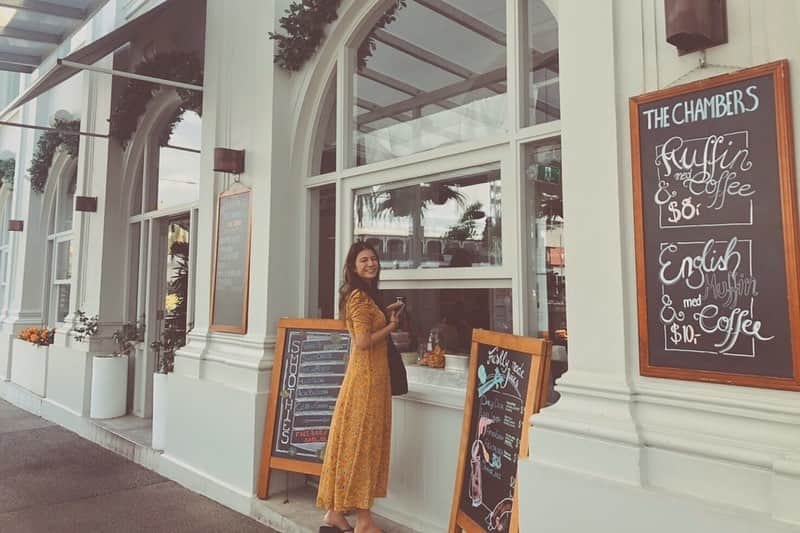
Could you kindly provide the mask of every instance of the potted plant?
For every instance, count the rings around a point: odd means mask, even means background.
[[[118,417],[126,415],[127,401],[128,357],[137,341],[141,340],[143,329],[139,324],[127,323],[114,331],[111,338],[114,348],[110,354],[95,354],[92,359],[91,400],[90,405],[90,418],[105,419]],[[73,339],[79,342],[85,342],[88,338],[96,335],[99,330],[99,319],[98,315],[90,316],[78,309],[76,325],[73,329]]]
[[[44,397],[46,388],[48,349],[53,342],[55,334],[55,329],[46,327],[30,327],[21,331],[14,340],[14,348],[11,372],[11,381],[39,396]]]
[[[156,368],[153,381],[152,447],[156,450],[165,450],[166,438],[166,425],[168,405],[168,374],[172,372],[174,365],[174,354],[176,349],[184,344],[185,332],[181,338],[180,332],[167,327],[162,333],[161,339],[149,344],[156,356]]]

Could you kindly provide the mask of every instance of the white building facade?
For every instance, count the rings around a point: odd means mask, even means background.
[[[166,384],[166,440],[152,468],[241,512],[254,514],[277,322],[282,317],[334,317],[343,258],[355,238],[372,242],[382,255],[382,288],[388,296],[405,295],[412,312],[405,351],[418,351],[432,329],[449,339],[448,353],[466,353],[471,327],[552,339],[556,382],[549,406],[531,419],[531,456],[519,465],[521,531],[670,531],[779,532],[800,530],[800,396],[794,392],[641,377],[639,367],[629,97],[781,59],[790,62],[792,121],[800,115],[800,4],[792,0],[727,0],[728,43],[682,56],[666,40],[662,0],[406,0],[343,0],[317,52],[294,73],[272,62],[275,44],[267,33],[277,32],[290,0],[203,0],[137,1],[110,0],[27,74],[2,74],[3,121],[48,126],[56,118],[80,121],[81,139],[77,157],[57,148],[42,193],[32,190],[28,172],[40,133],[31,129],[0,125],[0,159],[15,159],[13,182],[0,186],[0,396],[82,433],[91,425],[98,357],[118,351],[112,332],[135,329],[124,368],[123,414],[151,419],[158,344],[178,330],[178,347]],[[464,373],[409,365],[409,395],[394,398],[390,495],[376,504],[376,512],[419,531],[445,531],[449,520],[466,389]],[[209,324],[217,196],[234,185],[234,176],[214,171],[214,148],[245,150],[244,172],[235,179],[253,190],[247,330],[243,335],[212,331]],[[126,79],[85,70],[18,105],[56,67],[56,58],[76,53],[96,45],[86,62],[131,73],[150,63],[150,75],[192,83],[194,65],[202,65],[202,105],[186,91],[162,85],[109,134],[109,118],[138,105]],[[56,327],[54,344],[38,349],[15,337],[30,326]],[[73,338],[79,310],[99,317],[99,333],[83,343]],[[75,211],[75,197],[97,197],[97,211]],[[23,231],[6,232],[7,220],[23,220]]]

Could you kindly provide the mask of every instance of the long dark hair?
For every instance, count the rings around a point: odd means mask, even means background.
[[[366,281],[358,275],[356,271],[356,261],[357,257],[362,251],[367,250],[372,251],[379,260],[378,254],[373,246],[364,241],[356,241],[351,246],[346,257],[343,273],[342,283],[339,289],[339,308],[340,318],[345,319],[345,308],[347,300],[352,292],[359,289],[365,291],[380,308],[380,299],[378,286],[380,273],[380,265],[376,277],[373,282]]]

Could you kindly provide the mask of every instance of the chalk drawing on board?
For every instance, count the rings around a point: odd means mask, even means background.
[[[722,223],[690,224],[682,224],[677,221],[671,224],[666,224],[664,221],[665,216],[662,202],[656,202],[659,214],[659,229],[682,228],[713,227],[736,226],[753,226],[753,199],[748,200],[748,217],[746,221],[737,221]],[[715,134],[704,137],[700,137],[688,139],[680,139],[681,146],[693,143],[702,143],[706,148],[711,137],[719,139],[736,136],[744,136],[743,147],[744,151],[749,153],[750,147],[749,139],[750,141],[749,131],[743,130],[717,135]],[[672,180],[679,179],[672,175],[662,176],[661,170],[662,166],[658,159],[666,159],[663,155],[663,149],[665,142],[655,147],[656,156],[654,165],[656,169],[659,183],[663,180],[672,179]],[[688,173],[693,179],[693,165],[690,163],[689,168],[683,168],[684,173]],[[701,168],[705,169],[708,163],[704,150],[703,154],[704,160]],[[745,163],[750,165],[745,171],[749,170],[752,166],[751,162],[746,160],[747,156],[745,153]],[[672,191],[670,198],[677,197],[677,192]],[[697,164],[693,155],[692,163]],[[716,178],[712,176],[712,179],[719,180],[722,178]],[[716,167],[716,160],[712,166]],[[684,181],[684,188],[686,188],[686,182]],[[662,182],[668,184],[668,180]],[[694,197],[697,194],[691,193]],[[720,210],[722,206],[716,209]],[[735,157],[732,162],[736,161]],[[698,155],[696,151],[694,155]]]
[[[727,350],[722,351],[704,350],[700,350],[685,348],[678,348],[669,344],[670,338],[667,328],[671,323],[669,322],[665,323],[662,316],[663,329],[664,347],[665,351],[700,353],[714,355],[722,355],[738,357],[752,358],[756,357],[756,336],[751,336],[750,341],[751,353],[738,353]],[[747,239],[737,240],[736,243],[746,243],[748,254],[747,267],[748,265],[750,279],[755,279],[753,273],[753,245],[752,240]],[[675,243],[659,243],[662,252],[669,244],[675,244],[681,246],[703,246],[707,243],[703,241],[679,241]],[[750,317],[754,317],[754,295],[749,296],[749,304],[748,309]],[[665,285],[662,281],[661,286],[662,302],[665,302],[664,297],[667,296],[667,302],[671,303],[671,299],[667,293]],[[760,338],[760,340],[771,340],[773,337],[767,338]]]

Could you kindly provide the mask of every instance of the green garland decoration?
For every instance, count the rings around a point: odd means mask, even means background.
[[[286,11],[286,15],[279,20],[280,25],[288,35],[269,33],[269,38],[277,42],[277,50],[274,56],[274,62],[287,71],[298,71],[316,52],[325,36],[325,27],[338,18],[337,11],[341,0],[302,0],[293,2]],[[359,70],[363,69],[374,51],[377,43],[375,32],[386,27],[396,20],[398,11],[407,6],[407,0],[395,0],[378,21],[371,32],[360,45],[357,54]]]
[[[120,97],[114,106],[110,115],[110,135],[120,141],[124,149],[138,127],[140,117],[145,113],[147,104],[162,87],[157,84],[132,79],[127,81]],[[144,60],[136,66],[135,72],[142,75],[203,86],[203,64],[198,55],[190,52],[163,52]],[[202,92],[180,88],[176,90],[182,102],[159,139],[163,147],[168,141],[184,112],[190,110],[202,115]]]
[[[376,31],[381,30],[395,21],[397,17],[397,12],[407,6],[407,0],[395,0],[392,6],[387,9],[378,21],[368,36],[362,42],[359,47],[357,55],[358,63],[358,69],[361,70],[367,66],[367,62],[376,48],[377,40],[375,35]]]
[[[0,159],[0,187],[5,186],[13,189],[14,181],[14,176],[15,172],[16,162],[14,158],[10,158],[6,159]]]
[[[58,131],[46,131],[39,138],[28,172],[30,178],[32,190],[43,194],[56,149],[63,145],[66,152],[72,157],[78,157],[79,143],[80,137],[76,135],[64,135]],[[80,131],[80,121],[76,120],[72,121],[56,119],[53,122],[53,127],[60,130]]]
[[[314,55],[325,36],[325,27],[338,18],[337,11],[341,0],[303,0],[293,2],[286,11],[286,15],[279,20],[280,25],[288,35],[277,34],[269,31],[269,38],[277,42],[277,48],[274,58],[274,62],[287,71],[297,71]]]

